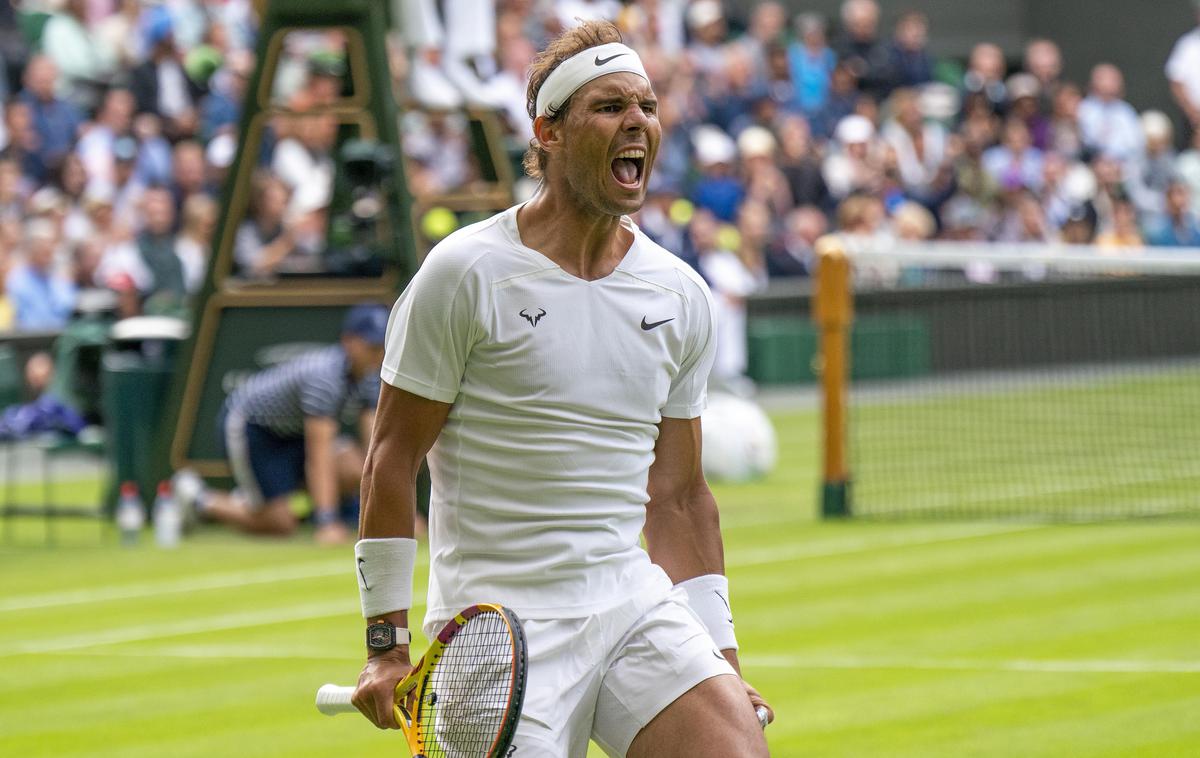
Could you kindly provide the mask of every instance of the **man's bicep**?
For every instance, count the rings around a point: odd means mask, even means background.
[[[377,452],[396,462],[419,463],[429,451],[443,427],[453,404],[427,398],[383,382],[372,430],[372,452]]]

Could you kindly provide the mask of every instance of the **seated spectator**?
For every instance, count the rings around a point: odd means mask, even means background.
[[[1095,244],[1100,247],[1111,250],[1117,248],[1142,247],[1144,242],[1138,226],[1138,214],[1135,204],[1129,199],[1123,197],[1114,204],[1112,216],[1112,228],[1096,236]]]
[[[894,91],[889,101],[891,117],[883,126],[882,137],[895,153],[899,174],[907,195],[914,197],[925,197],[929,195],[938,179],[945,176],[946,162],[947,135],[944,127],[936,121],[924,119],[920,110],[917,93],[911,89],[900,88]]]
[[[1019,119],[1024,122],[1030,133],[1033,146],[1042,151],[1049,149],[1052,135],[1050,119],[1043,114],[1040,105],[1040,85],[1033,75],[1025,73],[1011,75],[1005,84],[1009,97],[1009,117]]]
[[[842,119],[854,113],[859,100],[858,81],[850,64],[845,62],[839,62],[831,72],[829,89],[823,105],[811,116],[810,123],[814,135],[822,139],[831,138],[835,129]]]
[[[59,72],[59,90],[63,97],[85,111],[93,110],[99,101],[101,88],[106,86],[115,69],[115,61],[108,48],[88,26],[88,0],[67,0],[61,10],[53,14],[45,25],[41,40],[42,51],[55,62]]]
[[[206,275],[219,209],[216,202],[210,196],[203,194],[193,194],[184,201],[182,212],[182,223],[175,245],[175,251],[183,266],[184,282],[186,292],[193,296],[203,284]]]
[[[94,121],[84,126],[84,132],[76,147],[76,152],[82,159],[90,181],[111,185],[115,184],[115,167],[114,146],[117,140],[131,135],[135,103],[132,93],[128,89],[116,88],[106,92]]]
[[[83,119],[81,112],[74,104],[57,96],[56,87],[58,72],[56,64],[47,55],[34,55],[25,69],[24,82],[25,87],[17,98],[28,108],[29,124],[36,136],[35,144],[25,146],[36,154],[40,163],[40,170],[30,178],[39,181],[44,179],[46,169],[57,166],[67,152],[73,150]],[[17,131],[10,126],[10,140]]]
[[[718,220],[710,211],[699,209],[693,218],[689,229],[692,245],[698,256],[700,272],[712,289],[717,327],[717,349],[712,374],[717,381],[735,382],[745,375],[747,364],[746,317],[746,297],[765,287],[765,272],[756,261],[748,262],[739,257],[737,252],[724,245]]]
[[[721,3],[717,0],[696,0],[688,6],[686,17],[688,27],[691,32],[691,40],[687,47],[686,54],[687,60],[701,82],[711,76],[719,75],[725,62],[724,49],[728,31]]]
[[[968,60],[968,66],[962,80],[963,100],[976,100],[987,105],[993,113],[1000,114],[1004,111],[1008,98],[1004,80],[1006,67],[1003,51],[996,44],[984,42],[974,46]]]
[[[844,198],[857,193],[872,193],[881,189],[883,182],[883,164],[885,148],[876,138],[874,127],[870,120],[857,114],[845,117],[838,125],[834,137],[836,144],[824,161],[823,176],[833,198]]]
[[[274,273],[280,265],[295,249],[294,232],[284,224],[291,193],[284,181],[268,172],[263,171],[255,174],[252,184],[249,218],[241,223],[237,231],[234,244],[234,260],[240,274],[256,277],[268,276]]]
[[[824,108],[829,92],[831,77],[837,62],[836,56],[827,44],[825,19],[817,13],[805,13],[797,16],[795,23],[797,39],[788,46],[787,54],[792,83],[795,89],[795,96],[799,107],[805,115],[812,116]]]
[[[1128,164],[1128,189],[1140,212],[1144,214],[1162,212],[1165,194],[1170,181],[1178,176],[1177,169],[1178,157],[1174,149],[1174,130],[1170,119],[1160,111],[1147,110],[1143,113],[1140,119],[1145,146],[1145,152],[1134,157]]]
[[[241,113],[242,104],[254,64],[253,56],[248,53],[233,53],[225,59],[224,64],[212,77],[210,91],[201,103],[199,116],[200,124],[200,137],[206,144],[225,129],[236,129]]]
[[[1091,202],[1083,202],[1072,207],[1065,222],[1060,230],[1060,239],[1065,244],[1091,245],[1095,240],[1098,227],[1098,216],[1095,208]]]
[[[1035,77],[1039,86],[1039,109],[1046,114],[1052,109],[1052,96],[1062,84],[1062,59],[1061,52],[1057,44],[1051,40],[1043,38],[1036,38],[1027,43],[1024,53],[1024,71]]]
[[[177,211],[181,213],[184,204],[192,195],[206,195],[215,196],[217,190],[207,184],[207,171],[203,146],[195,140],[182,140],[175,144],[172,153],[172,179],[170,187]]]
[[[147,10],[144,28],[144,41],[148,51],[147,59],[131,71],[131,89],[135,97],[139,114],[152,113],[161,119],[163,132],[170,140],[195,136],[198,126],[198,113],[195,102],[201,91],[187,76],[182,64],[182,54],[176,45],[170,12],[163,6],[153,6]]]
[[[934,61],[927,48],[928,36],[928,20],[924,13],[910,9],[900,15],[895,24],[893,39],[889,47],[890,65],[893,76],[893,85],[899,87],[915,87],[932,81]]]
[[[1053,93],[1053,108],[1050,120],[1049,146],[1051,150],[1070,160],[1086,159],[1087,155],[1077,113],[1082,100],[1082,94],[1078,86],[1070,82],[1062,82]]]
[[[1089,94],[1079,105],[1078,116],[1081,135],[1085,147],[1094,153],[1101,153],[1122,161],[1133,159],[1143,151],[1143,140],[1141,127],[1136,110],[1122,98],[1124,85],[1122,73],[1114,64],[1102,63],[1092,69]]]
[[[732,221],[745,193],[745,187],[733,171],[736,157],[736,144],[723,130],[711,125],[702,125],[694,129],[692,135],[696,158],[701,173],[693,188],[690,199],[700,208],[710,210],[720,221]]]
[[[791,116],[783,120],[778,130],[780,147],[779,165],[788,184],[791,196],[791,206],[815,206],[824,210],[832,210],[832,202],[829,191],[822,174],[820,157],[813,142],[808,123],[802,116]]]
[[[144,309],[149,312],[177,312],[184,306],[186,293],[184,265],[176,251],[174,227],[175,223],[174,201],[169,190],[163,187],[150,187],[143,193],[141,205],[144,222],[142,229],[132,241],[119,245],[108,252],[97,274],[102,281],[109,282],[126,277],[133,283],[143,303]]]
[[[1005,123],[1001,144],[986,151],[983,156],[983,165],[996,184],[1005,189],[1024,187],[1040,192],[1043,175],[1042,152],[1032,145],[1028,127],[1019,118],[1010,118]]]
[[[62,231],[66,242],[72,243],[89,235],[91,225],[82,203],[88,180],[82,161],[77,153],[72,152],[65,156],[58,170],[54,182],[51,186],[60,193],[64,215]]]
[[[777,243],[768,247],[766,263],[768,275],[772,279],[778,278],[808,276],[815,265],[815,243],[828,230],[828,222],[824,213],[818,208],[811,206],[801,206],[790,211],[784,220],[783,233]]]
[[[792,206],[791,193],[786,178],[778,166],[776,159],[776,140],[769,130],[761,126],[750,126],[738,135],[737,144],[741,162],[746,191],[744,204],[751,201],[762,203],[772,213],[780,216]]]
[[[1042,204],[1037,195],[1027,189],[1019,188],[1013,191],[1005,193],[1005,204],[994,239],[999,242],[1052,242],[1056,236],[1055,232],[1048,223]]]
[[[1185,183],[1177,179],[1168,184],[1164,212],[1148,219],[1145,225],[1145,240],[1148,245],[1171,247],[1200,247],[1200,223],[1191,207],[1190,191]]]
[[[23,191],[20,167],[16,161],[11,159],[0,159],[0,224],[14,222],[19,223],[24,220],[26,198]]]
[[[879,25],[880,9],[876,0],[844,0],[841,7],[842,33],[834,42],[833,47],[840,62],[848,64],[857,80],[860,91],[870,94],[877,102],[890,94],[895,78],[891,65],[888,48],[879,37]]]
[[[1177,176],[1189,187],[1189,192],[1192,198],[1194,212],[1200,212],[1200,129],[1193,130],[1191,148],[1180,155],[1176,165]]]
[[[46,219],[33,219],[26,225],[25,246],[25,261],[12,269],[6,278],[6,290],[15,312],[15,320],[18,328],[28,330],[56,330],[64,327],[73,311],[77,290],[71,279],[56,268],[55,263],[58,234],[53,222]]]

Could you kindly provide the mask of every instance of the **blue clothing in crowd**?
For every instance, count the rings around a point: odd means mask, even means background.
[[[10,273],[6,283],[7,292],[15,311],[17,325],[23,329],[60,329],[65,326],[73,311],[76,294],[76,286],[66,278],[56,276],[24,264]]]

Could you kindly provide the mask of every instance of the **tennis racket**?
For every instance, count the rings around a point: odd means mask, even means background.
[[[414,758],[500,758],[508,752],[522,707],[526,681],[527,654],[524,634],[516,613],[499,605],[479,604],[464,609],[440,631],[413,670],[395,687],[395,715]],[[355,688],[326,684],[317,691],[316,708],[327,715],[358,711],[350,702]]]

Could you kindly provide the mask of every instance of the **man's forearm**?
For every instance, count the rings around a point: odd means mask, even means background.
[[[676,584],[698,576],[724,573],[723,544],[716,501],[706,484],[695,488],[689,495],[655,501],[653,496],[647,506],[647,516],[644,530],[648,552],[652,561],[661,567]]]
[[[379,450],[388,443],[376,440],[367,453],[364,469],[361,492],[360,538],[413,537],[416,508],[416,477],[420,464],[419,460],[414,462],[395,457],[388,458],[385,450]],[[387,465],[377,465],[381,457],[387,461]]]

